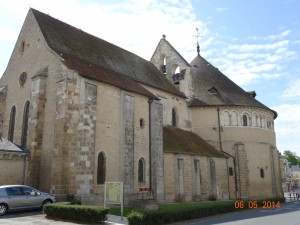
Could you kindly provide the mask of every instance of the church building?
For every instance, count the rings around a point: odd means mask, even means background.
[[[124,185],[124,197],[125,205],[132,205],[142,187],[151,191],[154,199],[159,203],[233,199],[261,199],[282,196],[281,178],[274,123],[277,113],[255,99],[256,93],[244,91],[201,56],[199,48],[193,61],[189,63],[178,52],[163,36],[149,61],[115,45],[85,32],[50,16],[31,8],[28,13],[6,69],[0,81],[0,170],[5,171],[2,166],[18,164],[9,176],[0,176],[0,184],[27,184],[46,192],[50,192],[61,200],[76,199],[85,204],[104,204],[104,182],[122,181]],[[17,150],[4,149],[11,145]]]

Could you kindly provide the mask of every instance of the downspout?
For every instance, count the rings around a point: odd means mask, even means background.
[[[25,153],[24,160],[23,171],[22,184],[25,185],[26,184],[25,179],[26,173],[26,169],[27,165],[26,165],[28,153]]]
[[[148,102],[149,106],[149,187],[151,191],[152,189],[152,162],[151,157],[152,159],[151,152],[152,154],[151,147],[152,147],[151,144],[151,136],[152,138],[151,133],[151,103],[153,102],[153,98],[149,98]]]
[[[236,161],[235,157],[224,151],[223,152],[222,141],[221,132],[220,115],[220,109],[221,108],[217,107],[218,119],[218,125],[219,139],[220,151],[226,155],[230,157],[233,158],[234,170],[234,174],[235,186],[236,200],[237,198],[237,191],[238,189],[237,184],[236,167]],[[228,165],[228,157],[226,159],[227,175],[227,182],[229,194],[229,198],[230,198],[229,183]]]

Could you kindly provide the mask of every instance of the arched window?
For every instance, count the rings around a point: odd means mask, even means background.
[[[177,124],[177,118],[175,117],[177,117],[175,108],[173,108],[172,111],[172,126],[175,126],[176,128]]]
[[[266,119],[264,115],[262,118],[262,127],[265,128],[266,128]]]
[[[25,104],[24,108],[23,121],[22,133],[21,140],[21,145],[22,147],[26,147],[27,145],[28,127],[29,113],[29,109],[30,103],[28,100]]]
[[[182,81],[183,77],[180,75],[180,71],[181,71],[179,66],[176,64],[175,63],[172,67],[172,71],[173,83],[176,85],[178,85],[181,79]]]
[[[143,158],[141,158],[138,163],[138,182],[145,182],[145,162]]]
[[[222,120],[221,121],[223,126],[229,126],[230,124],[230,116],[228,111],[223,111],[222,114]]]
[[[12,142],[13,142],[14,137],[15,121],[16,112],[16,108],[14,105],[11,110],[10,117],[9,125],[8,140]]]
[[[257,115],[257,127],[261,127],[261,121],[260,116]]]
[[[245,126],[251,126],[251,118],[249,114],[250,113],[243,113],[242,116],[243,114],[242,119],[242,125]]]
[[[255,127],[257,126],[257,118],[255,117],[257,117],[256,113],[253,113],[252,116],[252,126]]]
[[[264,169],[262,167],[260,170],[260,174],[261,178],[264,178]]]
[[[243,126],[248,126],[248,119],[247,115],[243,115],[242,120],[243,118]]]
[[[106,169],[106,163],[105,156],[103,152],[101,152],[100,154],[99,152],[98,159],[97,176],[97,184],[103,184],[105,183]]]
[[[166,75],[166,56],[165,55],[161,55],[160,58],[162,62],[161,69],[163,74]]]
[[[231,125],[234,126],[238,126],[239,122],[238,124],[238,113],[235,111],[233,111],[231,115]]]

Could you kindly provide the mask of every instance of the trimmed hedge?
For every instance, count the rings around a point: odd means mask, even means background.
[[[221,202],[206,202],[183,204],[160,205],[158,211],[133,211],[126,217],[130,225],[157,225],[177,222],[181,221],[209,216],[214,215],[231,212],[239,210],[243,210],[240,208],[235,208],[235,201],[223,201]],[[271,201],[278,201],[283,202],[285,199],[268,199]],[[262,201],[257,201],[258,207],[262,207]],[[247,209],[248,201],[244,201],[245,206],[243,209]]]
[[[107,220],[107,215],[109,210],[110,209],[99,206],[76,205],[70,203],[63,202],[65,203],[57,203],[44,205],[43,210],[43,211],[47,216],[57,218],[74,221],[81,222],[102,222]]]

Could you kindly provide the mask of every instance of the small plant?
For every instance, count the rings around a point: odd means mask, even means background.
[[[80,222],[102,222],[107,220],[108,208],[106,208],[99,206],[94,206],[80,205],[69,203],[56,203],[52,204],[44,205],[43,210],[44,212],[47,216],[52,217]]]

